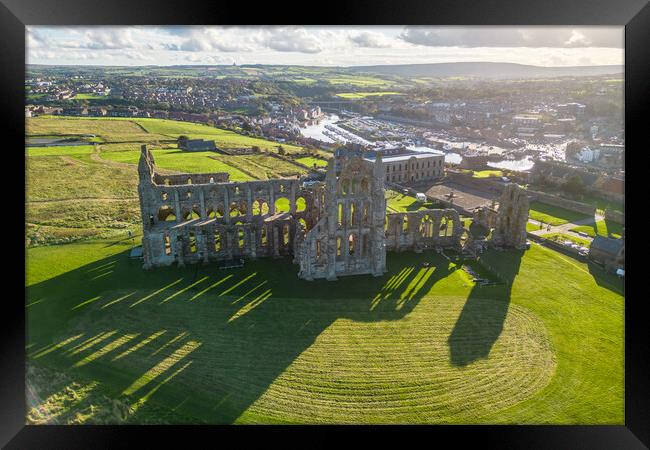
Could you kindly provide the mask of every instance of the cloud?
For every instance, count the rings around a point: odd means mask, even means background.
[[[274,28],[264,30],[261,37],[257,38],[257,42],[265,47],[278,51],[283,52],[318,53],[323,50],[323,46],[320,40],[308,32],[303,28]]]
[[[383,34],[375,32],[361,32],[361,33],[354,35],[347,36],[349,40],[359,47],[372,48],[387,48],[392,46],[390,42],[386,38]]]
[[[623,27],[544,27],[546,26],[521,28],[513,27],[482,27],[406,27],[398,37],[404,41],[412,44],[424,46],[487,47],[529,47],[533,48],[546,47],[568,48],[593,47],[623,48]]]
[[[231,52],[241,52],[252,51],[252,40],[251,36],[237,31],[237,29],[210,28],[204,27],[200,28],[174,27],[171,34],[183,37],[185,39],[179,44],[166,44],[167,50],[177,50],[191,52],[208,52],[212,51]]]

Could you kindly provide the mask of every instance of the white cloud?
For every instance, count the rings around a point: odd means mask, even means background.
[[[177,26],[89,27],[31,26],[27,28],[28,61],[68,64],[102,64],[105,57],[107,64],[159,64],[164,65],[189,62],[199,64],[229,64],[235,61],[240,64],[366,65],[427,63],[465,61],[496,61],[540,65],[556,65],[597,64],[622,64],[623,27],[617,27],[348,27],[274,26],[270,27],[218,26]]]
[[[623,48],[623,27],[548,27],[544,26],[520,28],[514,27],[482,27],[406,27],[399,36],[403,40],[410,43],[423,46],[493,47],[529,47],[533,48],[546,47],[600,47]]]
[[[284,52],[317,53],[323,51],[324,43],[308,32],[303,28],[290,28],[274,28],[264,30],[261,37],[256,41],[264,46],[277,51]]]
[[[393,46],[389,40],[388,40],[384,34],[376,32],[363,32],[348,36],[349,40],[351,41],[359,47],[372,48],[385,48]]]

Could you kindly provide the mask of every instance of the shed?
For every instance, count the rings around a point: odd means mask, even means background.
[[[601,264],[609,271],[614,271],[624,265],[624,239],[620,239],[608,238],[600,236],[596,236],[593,240],[589,249],[589,260]]]

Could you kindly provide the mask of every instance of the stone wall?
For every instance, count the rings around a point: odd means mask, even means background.
[[[386,242],[386,249],[390,251],[414,251],[419,253],[426,249],[443,248],[453,248],[460,251],[460,240],[464,230],[463,226],[458,213],[455,209],[428,209],[401,213],[391,213],[387,215],[385,228]]]
[[[235,257],[252,257],[289,255],[293,253],[296,232],[303,227],[309,229],[317,222],[322,212],[321,203],[318,198],[318,189],[304,189],[298,179],[281,179],[265,181],[239,182],[228,182],[228,173],[171,175],[163,176],[156,173],[153,155],[143,146],[139,167],[140,182],[138,188],[143,225],[143,255],[146,268],[156,266],[225,260]],[[290,211],[276,211],[283,201]]]
[[[606,209],[604,215],[606,220],[609,220],[616,223],[624,225],[625,223],[625,215],[622,213],[614,210]]]

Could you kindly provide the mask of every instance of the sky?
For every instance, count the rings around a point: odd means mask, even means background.
[[[469,61],[506,62],[541,66],[620,65],[624,63],[624,28],[603,26],[584,27],[558,26],[521,27],[453,26],[438,27],[426,26],[257,26],[251,27],[229,26],[81,26],[27,26],[27,63],[57,65],[102,65],[106,66],[260,64],[327,66],[343,66],[432,63]]]

